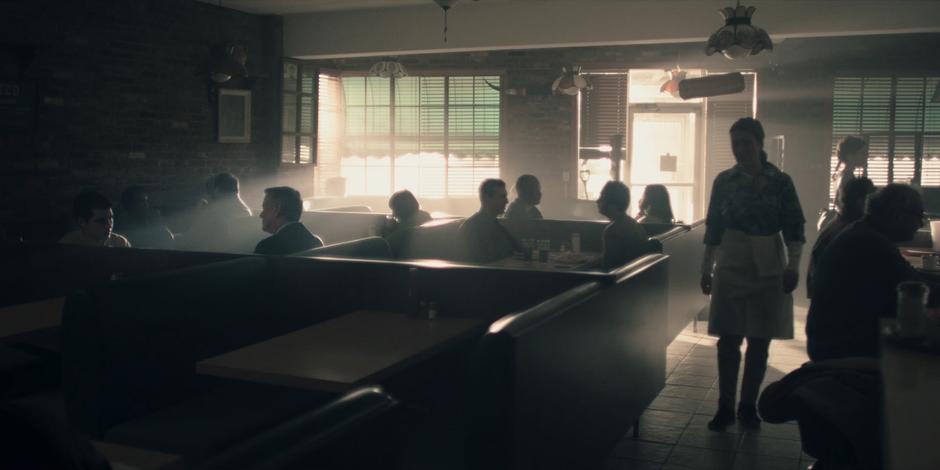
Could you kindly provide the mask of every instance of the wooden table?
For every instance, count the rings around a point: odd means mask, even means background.
[[[197,364],[197,373],[249,381],[323,391],[342,392],[354,386],[379,380],[442,349],[451,343],[478,330],[481,334],[485,322],[479,319],[454,318],[422,319],[397,313],[370,311],[357,311],[297,331],[202,361]]]
[[[50,299],[23,304],[19,304],[0,308],[0,338],[58,326],[61,324],[62,313],[65,297],[58,297]]]
[[[142,449],[106,442],[92,441],[93,446],[108,460],[114,470],[180,470],[184,469],[183,460],[180,456]]]
[[[520,269],[558,271],[572,271],[596,268],[600,267],[599,262],[602,258],[602,254],[585,252],[575,254],[570,252],[566,253],[554,252],[550,252],[548,262],[541,262],[536,258],[528,261],[523,259],[517,255],[488,263],[487,265],[492,266]]]
[[[927,270],[923,268],[923,263],[922,256],[930,254],[937,254],[929,248],[917,247],[911,247],[903,246],[898,248],[899,250],[906,261],[912,265],[917,270],[922,273],[925,273],[934,276],[940,276],[940,270]]]

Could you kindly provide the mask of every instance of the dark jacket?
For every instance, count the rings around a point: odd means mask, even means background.
[[[525,220],[544,219],[539,209],[535,206],[527,203],[517,198],[509,204],[505,212],[505,218],[513,220]]]
[[[521,244],[500,224],[497,218],[480,211],[466,219],[461,225],[458,232],[459,239],[464,250],[462,258],[469,262],[485,263],[494,261],[512,256],[513,252],[522,250]]]
[[[808,314],[806,330],[808,355],[814,361],[856,356],[877,356],[879,351],[879,337],[880,317],[894,317],[896,306],[896,287],[900,282],[917,278],[917,272],[901,255],[895,244],[865,221],[852,223],[831,241],[820,257],[816,266],[812,285],[813,295]]]
[[[292,222],[282,227],[274,234],[258,243],[254,251],[255,254],[272,255],[287,255],[323,246],[322,240],[317,236],[313,234],[300,222]]]

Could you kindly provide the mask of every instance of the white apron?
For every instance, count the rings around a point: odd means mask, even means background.
[[[786,263],[786,249],[780,233],[770,236],[750,236],[738,230],[726,230],[722,236],[722,242],[718,249],[709,314],[709,334],[718,336],[725,335],[734,335],[767,339],[793,339],[793,295],[783,293],[782,276]]]

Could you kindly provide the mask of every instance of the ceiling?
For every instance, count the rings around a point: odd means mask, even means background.
[[[321,12],[403,7],[419,5],[432,5],[434,0],[222,0],[221,3],[223,7],[256,14],[272,14],[283,15],[303,13],[314,13]],[[203,2],[218,5],[220,0],[198,0]],[[498,2],[507,2],[511,0],[484,0],[489,3]],[[519,2],[528,0],[515,0]]]

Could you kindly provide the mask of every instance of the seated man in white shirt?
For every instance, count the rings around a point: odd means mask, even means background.
[[[80,229],[69,233],[61,239],[59,243],[91,246],[120,247],[130,247],[128,240],[123,236],[112,232],[114,221],[114,215],[111,202],[101,194],[93,191],[79,194],[75,199],[73,206],[73,215]]]

